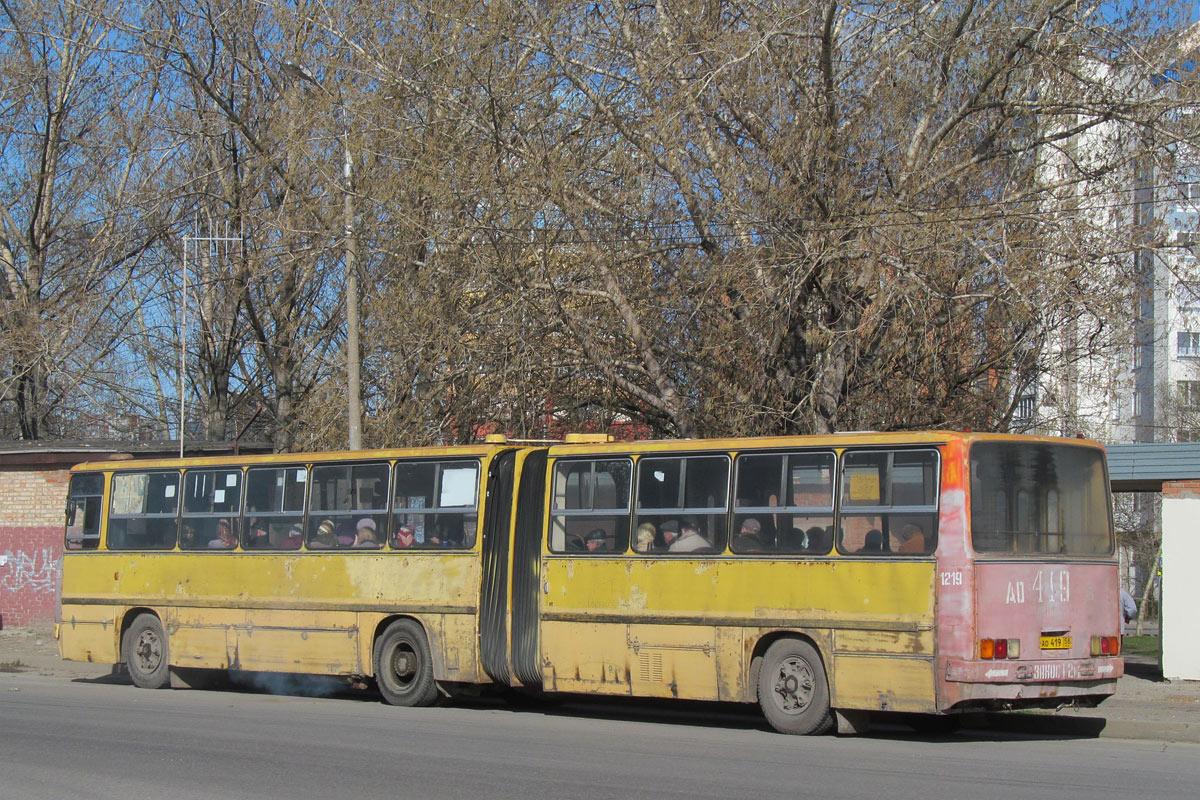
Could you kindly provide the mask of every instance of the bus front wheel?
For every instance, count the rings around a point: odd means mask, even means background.
[[[136,617],[125,632],[122,643],[123,658],[133,683],[140,688],[157,689],[167,686],[169,682],[169,660],[168,641],[160,621],[157,617],[151,614],[143,613]]]
[[[376,641],[374,655],[376,679],[380,692],[389,704],[401,706],[428,706],[437,699],[437,688],[433,674],[433,668],[429,645],[422,628],[412,620],[404,619],[392,623]]]
[[[782,733],[800,735],[814,735],[828,732],[833,726],[827,677],[817,650],[810,643],[797,639],[782,639],[773,643],[766,651],[759,674],[757,691],[759,703],[764,715],[773,728]]]

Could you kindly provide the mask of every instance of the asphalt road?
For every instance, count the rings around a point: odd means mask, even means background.
[[[0,673],[0,798],[341,798],[624,798],[628,797],[833,798],[1055,798],[1195,798],[1200,784],[1200,745],[1110,740],[957,735],[926,739],[900,728],[877,730],[867,737],[792,738],[767,731],[755,714],[658,703],[581,703],[531,709],[481,702],[426,709],[389,708],[365,693],[329,698],[281,696],[234,691],[140,690],[105,679],[81,680]]]

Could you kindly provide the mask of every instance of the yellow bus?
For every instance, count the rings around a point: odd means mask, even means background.
[[[861,730],[872,712],[947,714],[975,709],[1097,703],[1111,694],[1122,671],[1113,537],[1104,449],[1087,441],[938,431],[934,432],[618,443],[581,435],[548,447],[508,443],[500,437],[476,447],[92,464],[74,469],[69,493],[59,638],[63,658],[124,663],[137,686],[167,686],[171,671],[189,668],[265,670],[369,677],[391,704],[424,705],[464,684],[608,695],[758,702],[771,726],[787,734]]]

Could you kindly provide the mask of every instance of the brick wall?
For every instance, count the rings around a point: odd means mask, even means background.
[[[23,626],[52,622],[55,616],[63,543],[63,522],[68,479],[68,470],[59,466],[28,465],[0,469],[0,624],[7,626]]]
[[[1164,481],[1162,487],[1162,493],[1164,498],[1170,497],[1181,498],[1200,498],[1200,480],[1178,480],[1176,481]]]

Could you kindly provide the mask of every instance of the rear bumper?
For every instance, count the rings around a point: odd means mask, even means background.
[[[951,682],[993,684],[1028,684],[1057,683],[1067,681],[1114,681],[1124,674],[1124,660],[1118,657],[1101,658],[1042,660],[948,660],[946,667],[946,680]]]
[[[938,706],[944,711],[1034,708],[1054,708],[1067,705],[1093,707],[1116,692],[1117,680],[1124,672],[1123,658],[1109,658],[1020,661],[989,661],[947,660],[943,693]]]

